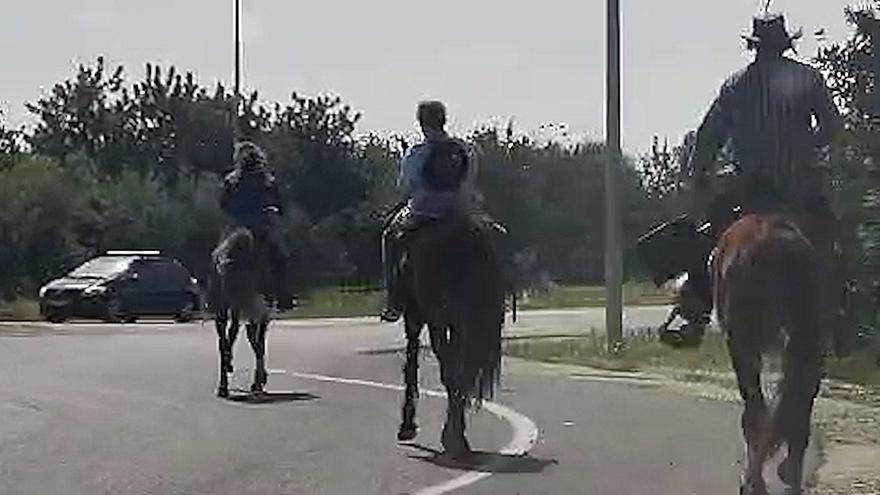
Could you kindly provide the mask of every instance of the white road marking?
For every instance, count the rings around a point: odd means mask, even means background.
[[[518,456],[527,454],[537,442],[538,436],[538,429],[535,423],[528,417],[510,408],[494,402],[485,401],[483,407],[498,418],[508,422],[514,431],[513,437],[509,443],[498,452],[503,455]],[[468,471],[457,477],[442,483],[424,488],[412,495],[443,495],[478,482],[492,475],[491,471],[478,469]],[[318,381],[358,386],[362,386],[394,391],[404,391],[404,386],[359,379],[346,378],[299,372],[289,372],[291,376]],[[446,394],[440,391],[432,390],[423,390],[422,395],[437,398],[445,398]]]

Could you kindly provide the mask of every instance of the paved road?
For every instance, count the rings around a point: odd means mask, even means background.
[[[421,433],[415,446],[398,446],[394,439],[397,424],[401,357],[396,352],[369,352],[400,345],[400,329],[363,320],[317,320],[276,323],[269,335],[270,399],[262,403],[222,401],[215,398],[216,368],[215,339],[211,325],[150,323],[135,325],[67,324],[0,324],[0,480],[0,494],[98,494],[398,494],[439,495],[461,483],[455,494],[715,495],[736,493],[741,451],[737,407],[679,395],[639,381],[552,370],[518,361],[507,362],[499,403],[511,408],[500,417],[488,409],[472,415],[469,434],[492,476],[470,473],[467,466],[451,466],[436,455],[444,401],[428,397],[420,402]],[[565,333],[601,323],[601,311],[528,313],[511,332]],[[237,347],[234,385],[247,388],[252,357],[243,338]],[[540,436],[527,457],[490,454],[528,439],[534,424]],[[633,325],[647,325],[663,309],[640,309],[631,315]],[[422,382],[428,388],[437,386],[436,367],[426,355]]]

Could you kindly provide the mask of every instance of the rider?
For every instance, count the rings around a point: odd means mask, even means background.
[[[710,236],[716,240],[736,218],[734,207],[739,206],[746,211],[781,208],[807,214],[825,239],[818,248],[824,259],[833,260],[823,275],[840,277],[838,221],[830,206],[828,195],[830,183],[827,165],[822,158],[832,136],[839,126],[839,118],[821,75],[817,70],[784,56],[801,34],[788,34],[782,14],[767,14],[753,19],[753,34],[744,37],[748,48],[756,54],[753,62],[726,80],[699,129],[690,168],[694,176],[694,217],[708,219]],[[712,294],[705,262],[701,270],[690,274],[681,294],[695,294],[703,308],[702,315],[687,322],[681,333],[703,333],[712,309]],[[716,185],[716,162],[719,151],[727,145],[733,154],[734,173],[732,180]],[[829,298],[843,297],[843,280],[825,277],[839,294],[826,294]]]
[[[407,201],[399,204],[392,219],[382,233],[382,246],[386,295],[386,308],[380,316],[383,321],[394,322],[400,318],[403,309],[397,289],[398,272],[404,248],[403,235],[430,221],[435,221],[456,213],[467,214],[503,233],[503,228],[477,209],[479,201],[474,185],[477,171],[477,164],[473,153],[465,143],[449,136],[445,129],[446,121],[446,109],[443,103],[436,101],[426,101],[418,105],[417,118],[424,136],[424,141],[410,149],[401,162],[398,184]],[[449,187],[435,187],[426,172],[437,163],[443,168],[439,173],[455,177]]]
[[[223,190],[220,203],[222,209],[232,220],[234,226],[248,228],[257,238],[265,240],[268,248],[268,255],[272,277],[272,283],[279,310],[286,310],[292,308],[292,299],[289,291],[287,277],[288,254],[272,225],[271,216],[273,211],[279,214],[283,213],[279,191],[273,175],[267,168],[267,159],[263,150],[252,141],[236,142],[233,157],[235,169],[225,177]]]

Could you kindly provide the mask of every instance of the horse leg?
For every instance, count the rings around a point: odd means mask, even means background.
[[[419,394],[418,369],[419,365],[420,335],[424,324],[420,319],[413,316],[409,309],[404,316],[407,345],[406,346],[406,359],[403,370],[405,383],[405,394],[402,409],[402,418],[397,437],[399,441],[407,441],[415,439],[418,429],[415,419],[417,402]]]
[[[259,326],[259,333],[258,340],[260,352],[260,360],[258,369],[260,382],[265,388],[268,378],[268,373],[265,367],[266,340],[268,329],[268,319],[263,319]]]
[[[227,318],[225,312],[221,315],[219,312],[215,317],[215,327],[218,337],[218,348],[220,360],[219,373],[219,383],[217,393],[218,397],[225,398],[229,397],[228,386],[228,371],[230,358],[228,350],[231,346],[226,335]]]
[[[462,391],[459,378],[460,368],[461,351],[454,329],[430,327],[432,346],[440,364],[441,379],[447,392],[447,415],[441,438],[441,442],[446,452],[454,458],[468,457],[472,453],[469,444],[464,434],[466,400]]]
[[[817,332],[814,337],[805,335],[793,337],[786,347],[782,395],[774,416],[774,434],[788,445],[787,456],[777,469],[778,476],[788,487],[787,494],[802,494],[801,486],[803,479],[803,463],[810,436],[810,421],[815,397],[818,393],[821,376],[821,343]]]
[[[226,356],[226,366],[227,364],[226,372],[231,374],[234,370],[233,363],[233,353],[234,345],[237,339],[240,328],[240,322],[238,313],[234,311],[232,313],[230,325],[228,329]]]
[[[251,387],[251,392],[255,394],[262,394],[264,390],[264,386],[266,382],[266,374],[264,360],[264,348],[261,341],[260,336],[262,332],[262,327],[261,323],[252,321],[247,324],[247,336],[255,355],[255,363],[254,380]]]
[[[739,342],[737,338],[730,338],[729,343],[730,353],[735,371],[740,392],[745,404],[741,420],[741,425],[746,445],[747,464],[744,472],[740,491],[741,495],[765,495],[767,491],[763,473],[763,467],[770,452],[768,410],[761,386],[760,377],[762,362],[759,350],[751,348],[751,345]]]

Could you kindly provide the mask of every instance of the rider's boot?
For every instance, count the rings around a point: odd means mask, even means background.
[[[661,340],[674,346],[697,346],[701,343],[711,319],[712,305],[712,296],[708,276],[704,270],[693,270],[687,273],[687,279],[679,283],[676,289],[676,304],[666,321],[660,328],[660,334]],[[676,317],[680,317],[686,322],[677,329],[670,329],[669,326]]]
[[[386,281],[386,296],[385,307],[380,315],[380,319],[385,322],[392,323],[399,321],[403,314],[403,310],[402,306],[399,302],[400,297],[398,293],[399,289],[397,280],[399,276],[398,274],[394,274],[391,281]]]
[[[379,316],[382,321],[391,323],[396,322],[402,317],[403,309],[400,300],[398,284],[399,280],[400,248],[399,244],[401,240],[397,238],[397,233],[390,228],[383,232],[383,240],[382,244],[385,291],[385,307]]]
[[[279,311],[286,311],[294,308],[293,299],[289,286],[289,280],[287,274],[287,269],[289,257],[277,239],[271,238],[269,240],[271,271],[272,269],[272,283],[277,305]]]
[[[276,294],[278,310],[281,311],[287,311],[293,309],[295,305],[294,306],[293,296],[287,288],[286,277],[279,273],[276,277]]]

